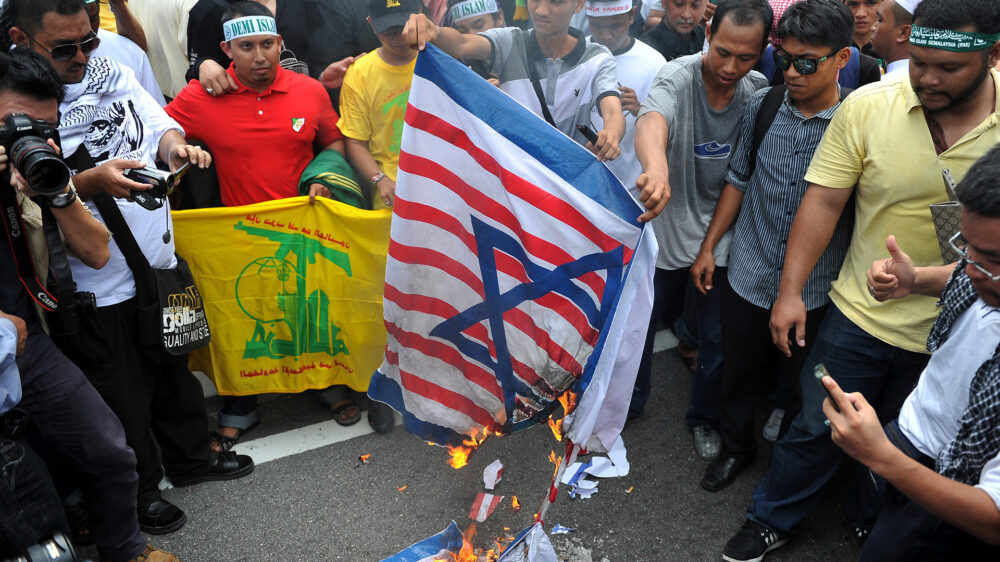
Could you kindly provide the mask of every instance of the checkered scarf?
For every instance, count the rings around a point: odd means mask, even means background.
[[[976,371],[970,387],[969,402],[960,421],[960,428],[954,439],[937,457],[937,472],[949,478],[972,486],[979,482],[982,468],[1000,452],[1000,345],[991,357]],[[933,353],[947,340],[950,330],[956,320],[977,301],[978,295],[965,271],[967,263],[962,260],[948,282],[938,303],[941,312],[928,337],[927,349]]]

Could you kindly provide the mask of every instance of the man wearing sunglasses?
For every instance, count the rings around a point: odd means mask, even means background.
[[[795,212],[807,186],[801,181],[813,153],[845,94],[836,78],[851,56],[853,16],[840,0],[806,0],[788,7],[778,25],[781,48],[773,53],[778,68],[784,72],[784,85],[759,91],[747,102],[739,139],[713,219],[691,271],[697,289],[705,294],[710,288],[715,266],[714,252],[718,242],[735,222],[728,269],[729,287],[723,287],[723,404],[719,430],[724,451],[705,471],[701,486],[713,493],[731,484],[739,472],[753,461],[757,447],[754,430],[755,405],[760,394],[766,394],[770,386],[758,366],[764,360],[777,367],[788,391],[784,408],[785,427],[798,411],[798,376],[809,348],[795,350],[791,358],[782,357],[770,343],[769,311],[776,297],[785,253],[785,245]],[[838,222],[835,235],[804,290],[810,326],[818,326],[830,301],[826,293],[840,268],[850,237],[850,216]],[[756,147],[755,132],[766,126],[767,133]]]
[[[185,143],[181,127],[146,92],[128,69],[106,58],[88,56],[98,44],[82,0],[6,0],[14,23],[8,34],[18,49],[30,49],[46,57],[66,84],[66,96],[59,108],[59,130],[65,160],[78,171],[73,178],[80,195],[97,217],[114,228],[115,216],[123,225],[119,232],[130,232],[148,265],[157,269],[176,269],[169,203],[152,212],[130,199],[133,192],[148,190],[150,185],[129,180],[123,173],[132,168],[153,167],[159,159],[175,171],[186,163],[207,168],[212,158],[203,150]],[[71,258],[72,277],[80,291],[94,294],[97,309],[79,315],[82,328],[76,345],[66,341],[65,352],[80,367],[120,419],[129,445],[135,453],[139,478],[137,502],[140,528],[151,534],[170,533],[185,524],[185,513],[161,497],[158,485],[165,472],[175,486],[242,477],[254,469],[249,456],[210,451],[207,414],[200,384],[187,369],[187,357],[160,358],[145,352],[139,333],[152,327],[140,319],[133,261],[124,258],[120,235],[112,246],[110,262],[99,272]],[[110,560],[127,560],[140,554],[133,549],[119,546],[101,557]]]
[[[946,167],[959,180],[977,159],[1000,141],[997,108],[1000,103],[1000,74],[991,70],[1000,58],[1000,4],[994,0],[923,0],[915,12],[908,74],[857,89],[840,105],[816,151],[804,179],[809,185],[792,224],[779,289],[770,318],[772,340],[785,355],[806,345],[808,322],[803,291],[815,265],[832,240],[837,225],[850,200],[854,202],[855,224],[845,261],[830,291],[831,304],[818,330],[802,372],[802,409],[774,450],[771,467],[754,492],[747,516],[758,525],[765,551],[783,544],[813,508],[843,459],[843,453],[829,440],[830,430],[820,409],[826,393],[811,378],[815,366],[823,363],[845,392],[860,392],[876,401],[886,420],[895,416],[927,363],[926,339],[937,312],[934,299],[925,295],[879,303],[871,295],[864,276],[871,263],[884,257],[886,236],[896,233],[910,241],[912,262],[920,267],[942,263],[929,205],[949,199],[940,175]],[[849,517],[863,539],[875,518],[878,503],[865,502],[850,509]]]
[[[829,417],[834,443],[889,482],[884,493],[885,503],[862,554],[861,560],[926,559],[981,560],[1000,559],[1000,426],[1000,210],[1000,146],[993,148],[971,168],[956,190],[962,208],[961,235],[966,242],[956,247],[963,260],[956,266],[916,267],[891,235],[886,242],[891,258],[874,262],[867,276],[876,300],[907,299],[916,294],[940,299],[940,314],[926,345],[934,354],[896,419],[882,428],[876,411],[860,392],[845,394],[831,378],[823,380],[839,407],[839,413],[825,400],[823,413]]]

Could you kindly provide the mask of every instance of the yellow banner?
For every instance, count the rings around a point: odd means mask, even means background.
[[[343,383],[358,391],[366,390],[371,376],[381,363],[386,339],[381,309],[391,210],[366,211],[320,197],[312,207],[305,196],[246,206],[173,212],[177,253],[187,260],[203,298],[211,332],[211,344],[191,354],[192,369],[206,372],[223,395],[249,395],[270,392],[295,392]]]

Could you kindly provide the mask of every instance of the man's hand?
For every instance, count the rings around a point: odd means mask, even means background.
[[[713,18],[717,7],[716,3],[710,2],[707,5],[707,6],[701,21],[702,26]]]
[[[331,193],[327,187],[323,184],[319,183],[312,183],[309,187],[309,204],[313,205],[317,196],[328,198],[331,198]]]
[[[324,69],[319,78],[320,82],[328,89],[335,90],[341,88],[345,76],[348,68],[360,57],[347,57],[330,64]]]
[[[19,317],[7,314],[0,310],[0,318],[10,320],[14,325],[17,335],[16,352],[16,356],[21,356],[25,348],[27,335],[27,328],[24,320]]]
[[[235,81],[223,67],[213,60],[207,59],[202,62],[198,68],[199,81],[201,85],[210,96],[221,96],[231,91],[235,91],[238,87]]]
[[[702,248],[690,270],[691,275],[696,289],[704,295],[713,288],[713,276],[716,265],[714,258],[713,251]]]
[[[423,14],[412,14],[405,25],[402,33],[404,38],[409,46],[421,50],[425,48],[426,43],[433,43],[437,37],[439,29],[434,23]]]
[[[791,357],[791,348],[793,344],[803,348],[806,344],[805,338],[806,320],[806,309],[800,295],[789,295],[779,290],[779,295],[773,306],[770,321],[770,327],[773,343],[787,357]]]
[[[387,176],[378,182],[377,186],[379,194],[383,201],[386,207],[392,207],[394,203],[394,198],[396,183]]]
[[[658,173],[652,171],[648,172],[644,171],[637,179],[636,187],[639,192],[639,199],[648,211],[637,219],[641,224],[650,221],[656,217],[662,212],[669,200],[671,195],[671,189],[667,180],[666,174]]]
[[[619,142],[620,140],[615,133],[603,128],[598,134],[598,138],[596,144],[588,142],[586,148],[595,154],[598,160],[603,162],[616,159],[620,153]]]
[[[640,103],[634,90],[628,87],[619,85],[618,89],[621,93],[621,104],[623,109],[629,111],[633,116],[637,116],[640,109]]]
[[[839,413],[835,410],[829,398],[824,399],[823,411],[829,422],[832,440],[849,455],[877,472],[879,467],[887,464],[899,450],[888,439],[874,409],[867,401],[861,393],[846,394],[832,378],[828,376],[820,381],[830,392],[839,407]]]
[[[188,162],[195,166],[204,169],[211,165],[212,159],[211,155],[206,151],[199,147],[192,145],[179,143],[172,146],[170,150],[169,166],[171,171],[175,171]]]
[[[891,257],[887,259],[875,261],[867,273],[867,284],[869,292],[877,301],[882,302],[892,299],[904,298],[910,294],[913,288],[915,279],[915,269],[909,256],[901,250],[894,236],[890,234],[885,243]]]
[[[78,176],[85,176],[90,179],[98,192],[103,191],[116,198],[123,199],[129,199],[132,191],[144,191],[150,189],[152,185],[130,180],[124,175],[127,170],[146,167],[144,163],[139,161],[116,158],[108,161],[94,168],[79,173]],[[75,183],[80,184],[79,180],[75,178]]]

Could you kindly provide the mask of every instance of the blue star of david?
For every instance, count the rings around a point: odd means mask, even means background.
[[[477,242],[477,251],[484,290],[484,300],[443,321],[431,330],[430,335],[452,342],[465,355],[492,369],[501,385],[507,420],[504,428],[509,431],[518,394],[543,403],[548,401],[540,399],[523,381],[515,377],[507,344],[503,314],[526,301],[540,298],[551,293],[557,293],[571,300],[581,309],[592,326],[601,328],[615,303],[615,296],[623,280],[624,270],[623,260],[624,248],[620,246],[608,252],[590,254],[550,269],[532,261],[523,248],[512,236],[472,216],[473,231]],[[499,250],[511,256],[522,264],[530,280],[501,293],[494,250]],[[589,294],[571,281],[587,273],[607,270],[605,287],[598,307]],[[466,336],[463,331],[483,320],[488,320],[497,358],[494,362],[487,346]]]

